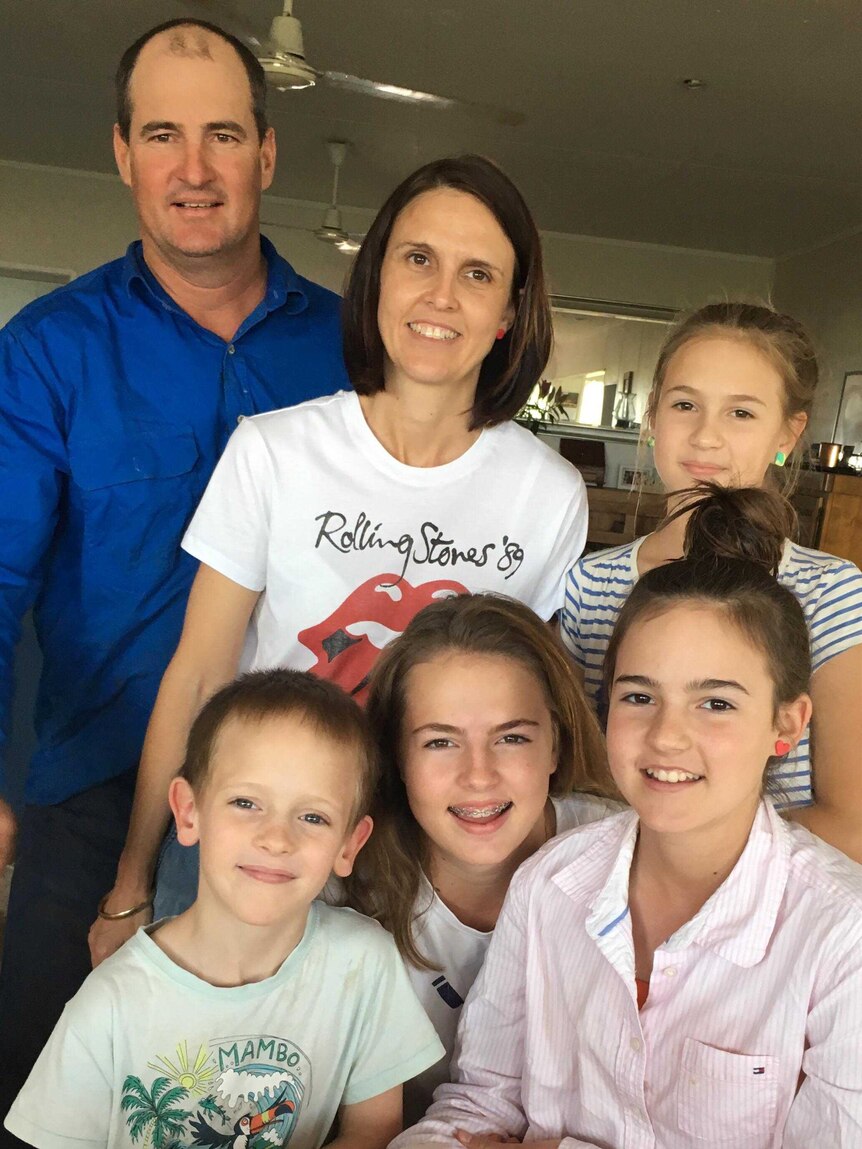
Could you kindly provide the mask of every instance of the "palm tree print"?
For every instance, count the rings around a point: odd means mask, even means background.
[[[176,1103],[188,1095],[188,1090],[178,1084],[172,1087],[169,1078],[162,1076],[154,1079],[151,1093],[136,1075],[128,1075],[124,1081],[121,1108],[127,1115],[126,1119],[132,1141],[136,1142],[142,1135],[151,1137],[154,1149],[167,1149],[167,1142],[184,1132],[184,1123],[191,1115],[190,1111],[175,1108]]]

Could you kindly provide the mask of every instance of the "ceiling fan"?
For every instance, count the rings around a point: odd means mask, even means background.
[[[334,170],[331,206],[326,210],[321,224],[313,233],[317,239],[332,245],[345,254],[355,254],[361,246],[361,237],[353,236],[344,229],[340,209],[338,205],[338,189],[339,173],[350,145],[346,141],[328,140],[326,144]]]
[[[461,110],[506,126],[517,126],[524,122],[525,116],[521,113],[490,105],[456,99],[436,94],[355,76],[337,71],[319,71],[306,60],[301,22],[293,14],[294,0],[283,0],[283,12],[273,19],[268,36],[264,41],[248,27],[244,17],[234,8],[221,0],[208,0],[208,6],[222,8],[255,50],[271,85],[281,91],[295,90],[313,86],[319,83],[361,94],[444,110]]]

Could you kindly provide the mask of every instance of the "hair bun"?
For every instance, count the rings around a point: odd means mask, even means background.
[[[796,513],[788,501],[776,492],[757,487],[741,488],[723,487],[713,483],[705,483],[684,492],[682,504],[669,520],[690,512],[685,534],[684,552],[687,559],[734,559],[751,561],[767,569],[773,576],[777,575],[785,539],[795,535],[797,523]]]

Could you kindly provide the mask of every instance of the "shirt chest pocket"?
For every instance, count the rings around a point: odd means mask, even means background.
[[[103,548],[117,558],[122,566],[138,563],[146,557],[174,555],[205,484],[205,476],[200,474],[198,447],[192,429],[150,428],[106,437],[92,437],[69,444],[73,495],[82,518],[84,546]]]
[[[679,1129],[706,1145],[729,1144],[735,1149],[768,1149],[774,1142],[778,1097],[778,1058],[771,1056],[730,1053],[689,1038],[684,1043],[681,1069],[677,1092]]]
[[[186,474],[193,469],[198,457],[198,449],[192,430],[163,429],[154,428],[132,433],[124,433],[109,437],[94,437],[70,443],[70,451],[73,481],[84,490],[92,491],[116,485],[153,479],[170,478]]]

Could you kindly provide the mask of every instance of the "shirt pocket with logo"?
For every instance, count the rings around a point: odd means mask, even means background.
[[[113,561],[116,572],[135,569],[142,561],[174,563],[182,536],[205,486],[207,476],[200,474],[198,446],[192,429],[152,425],[111,435],[69,441],[73,501],[79,502],[84,549],[98,549]]]
[[[779,1059],[773,1056],[731,1053],[687,1037],[684,1044],[677,1092],[679,1125],[681,1130],[705,1145],[727,1144],[736,1149],[769,1149],[775,1142],[779,1086]]]

